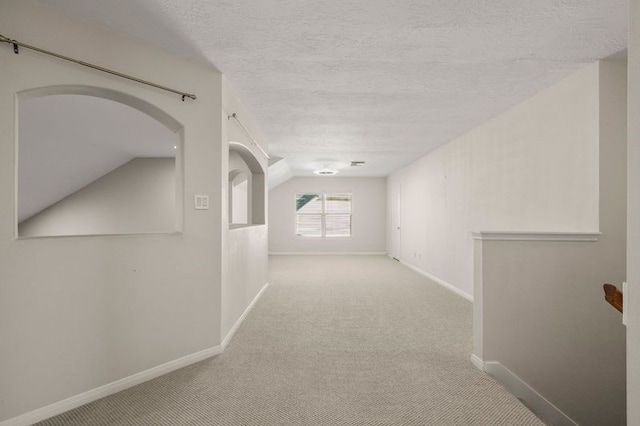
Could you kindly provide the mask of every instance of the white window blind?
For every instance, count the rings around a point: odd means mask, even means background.
[[[351,237],[351,193],[298,193],[296,196],[296,232],[297,236],[306,237]]]

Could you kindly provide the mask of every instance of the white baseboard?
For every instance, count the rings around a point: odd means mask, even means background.
[[[324,255],[386,255],[386,252],[339,252],[334,252],[269,252],[269,255],[278,256],[278,255],[297,256],[304,256],[309,255],[307,256]]]
[[[522,401],[530,409],[540,417],[545,423],[557,426],[578,426],[578,424],[554,405],[512,372],[500,363],[495,361],[483,362],[478,358],[484,367],[484,371],[492,376],[503,385],[515,396]]]
[[[472,239],[494,241],[547,241],[570,242],[597,242],[603,233],[599,232],[541,232],[513,231],[480,231],[471,233]]]
[[[476,355],[472,353],[471,357],[471,361],[474,366],[478,369],[484,372],[485,370],[484,361]]]
[[[399,262],[409,268],[433,281],[447,289],[462,297],[471,302],[473,302],[473,296],[465,292],[441,279],[427,272],[423,271],[415,266],[408,263],[400,259]]]
[[[248,314],[270,283],[266,283],[252,301],[225,337],[220,345],[191,354],[105,385],[16,417],[0,422],[0,426],[26,426],[46,419],[126,389],[184,367],[222,353]]]
[[[126,389],[168,373],[222,353],[248,314],[266,289],[270,283],[266,283],[258,293],[225,337],[221,344],[180,358],[99,387],[63,400],[13,418],[0,422],[0,426],[26,426],[49,418]]]
[[[7,420],[0,422],[0,426],[26,426],[46,419],[126,389],[168,373],[222,353],[222,346],[218,345],[174,360],[135,374],[77,395]]]
[[[222,351],[224,351],[236,332],[247,316],[269,285],[268,281],[261,289],[248,306],[229,331],[221,343]]]

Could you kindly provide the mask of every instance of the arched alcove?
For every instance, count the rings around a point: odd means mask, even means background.
[[[228,190],[229,222],[231,227],[265,224],[265,172],[262,165],[250,149],[241,143],[229,142],[229,186]]]
[[[85,86],[53,86],[34,89],[18,93],[16,110],[18,115],[17,233],[19,237],[120,234],[163,233],[180,231],[182,220],[182,194],[180,156],[182,126],[176,120],[154,105],[124,93],[102,88]]]
[[[235,169],[229,172],[229,218],[229,223],[232,225],[247,225],[251,223],[250,218],[250,198],[251,194],[250,189],[250,177],[242,170]]]

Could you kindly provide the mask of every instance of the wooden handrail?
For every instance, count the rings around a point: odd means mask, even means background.
[[[603,286],[605,294],[605,300],[620,312],[623,313],[623,293],[619,290],[613,285],[609,284],[604,284]]]

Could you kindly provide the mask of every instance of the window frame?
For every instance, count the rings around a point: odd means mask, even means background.
[[[295,238],[316,240],[323,239],[328,239],[332,240],[337,239],[348,239],[353,237],[353,192],[345,190],[343,191],[331,191],[321,190],[319,191],[296,191],[294,194],[294,234]],[[344,213],[326,213],[326,195],[349,195],[349,235],[331,236],[326,236],[326,215],[335,216],[348,215]],[[321,217],[321,222],[320,235],[316,236],[304,235],[298,235],[298,215],[305,215],[311,216],[319,214]],[[299,196],[306,194],[316,194],[321,196],[322,204],[321,213],[299,213],[296,208],[296,204]]]

